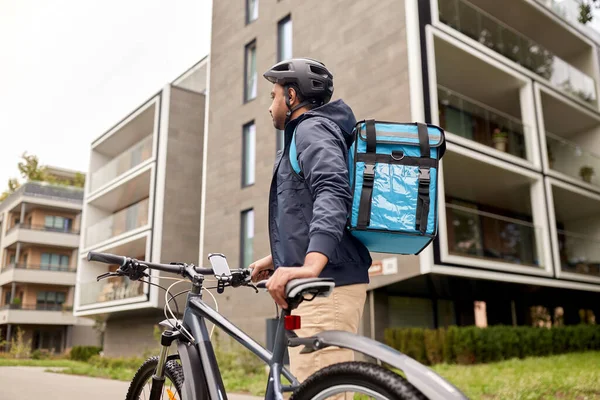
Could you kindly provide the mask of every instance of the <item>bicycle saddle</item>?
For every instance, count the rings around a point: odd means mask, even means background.
[[[307,294],[313,294],[317,297],[328,297],[332,292],[336,282],[331,278],[305,278],[301,279],[294,279],[288,282],[285,289],[287,299],[298,297],[299,294],[302,297]]]

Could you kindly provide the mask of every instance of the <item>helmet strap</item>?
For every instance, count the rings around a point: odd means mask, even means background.
[[[285,127],[289,123],[291,116],[295,111],[304,106],[311,104],[312,103],[308,100],[301,102],[297,105],[292,108],[290,104],[290,100],[288,90],[290,86],[286,85],[284,88],[284,92],[285,102],[288,109],[286,113],[286,117],[284,125]]]

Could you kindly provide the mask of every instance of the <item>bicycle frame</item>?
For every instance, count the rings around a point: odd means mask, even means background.
[[[189,400],[203,398],[214,400],[228,399],[226,393],[209,334],[206,325],[205,319],[210,321],[269,365],[270,369],[265,398],[283,400],[282,392],[291,392],[299,385],[298,381],[283,364],[285,350],[287,346],[287,342],[284,325],[284,316],[290,312],[284,310],[278,324],[273,353],[267,350],[223,316],[208,306],[202,299],[201,293],[195,293],[199,289],[190,291],[187,298],[182,324],[193,336],[196,342],[192,344],[179,339],[177,346],[185,378],[183,400]],[[163,345],[158,368],[165,364],[169,346]],[[281,386],[281,373],[291,382],[291,386]]]

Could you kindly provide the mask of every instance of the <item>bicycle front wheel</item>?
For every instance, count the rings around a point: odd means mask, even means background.
[[[355,361],[330,365],[318,371],[305,380],[291,396],[291,400],[308,400],[343,399],[347,400],[356,399],[401,400],[426,400],[425,396],[401,376],[378,365]]]
[[[146,400],[150,398],[152,383],[152,377],[158,364],[158,357],[151,357],[143,363],[134,376],[128,390],[126,400]],[[166,362],[164,373],[166,379],[164,383],[160,399],[174,400],[178,400],[182,399],[182,391],[184,379],[183,372],[180,364],[173,360]]]

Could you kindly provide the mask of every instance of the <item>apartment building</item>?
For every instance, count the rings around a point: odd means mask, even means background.
[[[359,1],[223,0],[213,5],[209,84],[205,209],[202,215],[201,260],[210,252],[224,252],[233,267],[244,266],[269,253],[267,200],[276,152],[288,149],[280,131],[274,130],[269,113],[271,84],[262,78],[262,73],[279,60],[298,55],[322,60],[334,74],[335,98],[341,98],[352,107],[358,119],[372,118],[391,121],[423,121],[439,125],[447,132],[447,152],[440,167],[439,236],[418,256],[375,254],[362,332],[382,341],[385,327],[512,324],[532,324],[531,307],[545,306],[551,319],[578,324],[581,310],[587,319],[600,316],[600,114],[598,98],[599,63],[598,34],[578,22],[570,8],[576,2],[541,0],[402,0]],[[265,321],[276,314],[269,296],[238,288],[220,297],[219,309],[259,340],[265,340]]]
[[[164,292],[157,287],[120,277],[115,277],[97,282],[96,276],[115,270],[119,266],[88,262],[86,258],[89,251],[108,252],[154,262],[177,262],[198,263],[202,164],[206,84],[206,58],[196,64],[174,81],[166,85],[115,125],[91,143],[89,177],[86,183],[83,207],[81,240],[77,261],[78,265],[74,312],[78,316],[95,316],[105,321],[104,350],[108,356],[140,355],[145,349],[154,348],[153,327],[163,319]],[[154,271],[150,282],[166,287],[172,284]]]
[[[88,318],[75,317],[72,312],[79,241],[83,190],[77,187],[52,185],[45,182],[28,182],[6,198],[0,205],[0,338],[9,342],[15,338],[19,329],[23,331],[25,341],[30,341],[32,350],[39,349],[59,353],[75,345],[97,345],[99,337],[93,327],[94,321]],[[48,168],[49,174],[62,180],[74,179],[77,172],[56,168]]]

